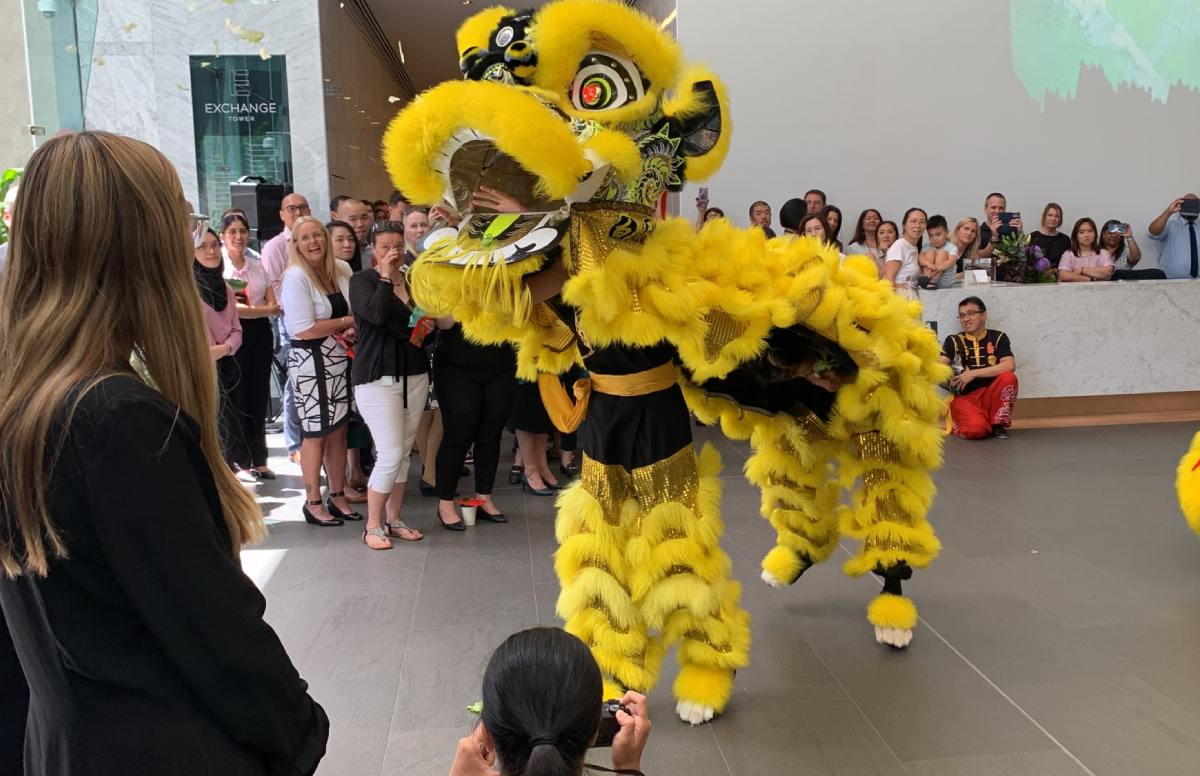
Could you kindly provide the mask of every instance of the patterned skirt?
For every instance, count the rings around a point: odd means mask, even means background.
[[[351,383],[351,361],[342,345],[331,336],[320,340],[292,340],[287,364],[289,380],[295,394],[303,438],[323,437],[342,427],[349,421],[352,408]]]

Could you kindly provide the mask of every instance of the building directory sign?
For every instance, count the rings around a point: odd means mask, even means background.
[[[270,182],[290,186],[293,181],[285,56],[273,56],[265,60],[259,55],[244,56],[190,56],[195,143],[201,212],[217,216],[230,205],[230,183],[245,175],[259,176]]]

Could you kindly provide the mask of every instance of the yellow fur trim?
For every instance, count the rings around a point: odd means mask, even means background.
[[[682,667],[673,685],[676,698],[712,708],[718,713],[724,710],[732,694],[733,684],[733,674],[731,670],[691,664]]]
[[[514,15],[514,10],[501,6],[495,6],[476,13],[467,19],[458,29],[456,33],[457,52],[460,58],[471,48],[480,48],[485,49],[489,47],[492,35],[502,18]]]
[[[761,562],[761,568],[772,575],[775,579],[785,582],[797,579],[804,567],[804,565],[797,551],[790,547],[777,545],[768,552]]]
[[[609,162],[622,180],[628,181],[641,172],[643,164],[641,153],[633,139],[627,134],[612,129],[601,129],[584,142],[584,148],[593,152],[602,159]]]
[[[529,91],[497,83],[464,81],[444,83],[420,95],[393,119],[383,136],[384,162],[395,184],[417,203],[432,204],[441,201],[445,194],[445,179],[435,168],[446,143],[460,129],[469,128],[492,139],[498,149],[511,157],[538,179],[543,194],[551,199],[560,199],[574,191],[579,181],[591,168],[571,127]]]
[[[538,64],[534,76],[537,86],[561,95],[564,109],[576,116],[600,121],[610,126],[624,124],[650,115],[658,105],[662,92],[676,83],[682,55],[676,42],[660,30],[654,20],[638,11],[610,0],[558,0],[547,5],[537,12],[530,34],[538,53]],[[571,85],[584,57],[592,50],[603,50],[631,59],[651,85],[645,96],[637,102],[606,111],[578,111],[571,106],[569,97]]]
[[[715,88],[717,103],[721,116],[720,132],[716,145],[702,156],[688,157],[686,164],[686,176],[689,181],[703,181],[716,173],[724,161],[729,149],[733,128],[728,96],[724,83],[710,70],[701,66],[690,66],[681,77],[677,91],[663,100],[663,112],[668,116],[682,118],[706,112],[710,107],[705,99],[691,89],[694,84],[709,80]]]
[[[1192,440],[1190,451],[1180,460],[1177,472],[1177,492],[1181,508],[1189,525],[1196,533],[1200,534],[1200,467],[1200,432]]]
[[[910,599],[892,594],[880,594],[868,605],[868,619],[871,624],[880,628],[893,628],[911,630],[918,626],[918,610]]]

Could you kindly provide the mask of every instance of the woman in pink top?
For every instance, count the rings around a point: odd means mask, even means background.
[[[1093,220],[1085,217],[1078,220],[1073,229],[1071,239],[1071,250],[1064,253],[1058,265],[1058,278],[1060,282],[1082,282],[1105,281],[1111,279],[1115,268],[1111,253],[1099,250],[1097,226]]]
[[[231,393],[231,401],[237,413],[239,434],[233,439],[232,461],[255,479],[275,479],[275,474],[267,465],[266,420],[270,395],[270,372],[273,361],[274,340],[269,318],[280,312],[269,278],[260,261],[250,256],[248,223],[241,213],[229,213],[221,221],[225,278],[238,287],[235,291],[237,315],[242,328],[242,344],[235,356],[239,378]]]
[[[198,289],[212,358],[215,362],[220,388],[220,418],[219,426],[223,455],[232,468],[236,468],[232,456],[239,444],[240,428],[236,410],[230,396],[240,377],[238,367],[234,357],[242,344],[242,330],[238,317],[232,289],[224,279],[221,246],[218,236],[212,229],[206,229],[200,236],[195,248],[193,269]]]

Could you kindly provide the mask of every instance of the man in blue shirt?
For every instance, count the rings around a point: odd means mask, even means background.
[[[1180,210],[1185,199],[1197,199],[1197,194],[1189,193],[1173,201],[1169,207],[1150,224],[1148,231],[1151,238],[1160,242],[1160,253],[1157,266],[1163,270],[1168,279],[1193,279],[1200,276],[1200,247],[1198,249],[1196,216],[1182,216]]]

